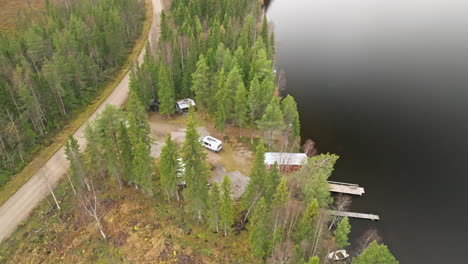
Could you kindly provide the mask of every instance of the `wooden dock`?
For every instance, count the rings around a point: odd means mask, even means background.
[[[341,193],[353,195],[357,195],[361,196],[365,193],[364,188],[356,184],[338,182],[330,181],[328,181],[331,193],[332,192]]]
[[[336,216],[354,218],[365,219],[375,221],[381,220],[380,219],[378,215],[359,213],[351,212],[336,211],[330,210],[328,211],[331,215]]]

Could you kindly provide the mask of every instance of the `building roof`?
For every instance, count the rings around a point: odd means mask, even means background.
[[[179,108],[181,109],[185,109],[190,107],[191,106],[195,106],[195,104],[194,100],[193,100],[189,98],[186,98],[176,102]]]
[[[265,155],[265,164],[269,165],[273,165],[276,161],[279,165],[302,165],[306,163],[307,163],[307,155],[304,153],[293,153],[271,152],[266,152]]]

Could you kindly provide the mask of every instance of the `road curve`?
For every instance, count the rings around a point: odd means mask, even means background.
[[[9,236],[21,222],[25,220],[34,208],[46,197],[51,194],[45,181],[46,177],[48,182],[54,188],[69,168],[69,163],[65,157],[63,146],[34,174],[30,180],[26,183],[11,197],[0,207],[0,242]],[[104,109],[106,105],[114,105],[119,107],[123,105],[128,96],[130,73],[128,71],[124,77],[109,96],[105,100],[91,116],[88,120],[94,120]],[[148,35],[149,43],[153,43],[153,39],[157,38],[159,34],[159,19],[162,8],[162,0],[151,0],[153,8],[152,13],[153,15],[152,24]],[[84,137],[85,122],[73,135],[81,146],[82,150],[85,148],[87,143]],[[146,48],[143,48],[138,57],[138,62],[142,63],[145,53]]]

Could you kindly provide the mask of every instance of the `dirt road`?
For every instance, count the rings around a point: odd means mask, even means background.
[[[37,204],[50,194],[46,181],[53,187],[55,186],[68,169],[69,165],[65,157],[63,147],[53,155],[40,170],[7,201],[6,201],[0,209],[0,242],[11,234],[21,222],[25,220],[33,209],[37,206]],[[107,104],[121,106],[127,100],[130,76],[129,71],[114,90],[97,110],[92,115],[88,120],[94,120],[103,110]],[[149,33],[149,43],[159,35],[159,18],[162,8],[162,0],[151,0],[153,8],[153,20]],[[84,129],[86,124],[83,124],[73,136],[76,138],[83,149],[86,147],[86,141],[84,137]],[[138,61],[142,62],[146,48],[143,48],[138,57]]]

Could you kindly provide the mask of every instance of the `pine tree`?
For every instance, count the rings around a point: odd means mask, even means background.
[[[289,95],[287,95],[281,102],[281,106],[283,114],[285,126],[289,129],[291,129],[293,139],[298,139],[300,135],[300,131],[299,114],[297,109],[297,105],[293,97]]]
[[[206,107],[212,100],[213,96],[211,90],[211,85],[209,81],[209,69],[206,63],[206,58],[201,54],[197,63],[196,70],[192,75],[192,85],[191,90],[195,93],[196,99],[197,104]]]
[[[128,132],[128,130],[124,122],[121,122],[119,129],[118,136],[118,146],[121,153],[123,168],[123,177],[128,181],[133,182],[135,181],[133,171],[133,153],[132,149],[133,145],[130,139]]]
[[[327,181],[331,174],[333,170],[334,165],[339,157],[333,154],[320,154],[309,159],[303,171],[301,171],[302,177],[306,178],[306,182],[304,186],[304,190],[305,197],[308,202],[312,201],[313,199],[317,199],[320,207],[324,207],[330,204],[333,200],[330,193],[329,186]]]
[[[260,120],[257,121],[258,126],[260,130],[261,130],[268,135],[268,140],[270,147],[273,142],[273,138],[274,132],[278,131],[283,130],[285,126],[284,124],[283,115],[279,103],[279,98],[273,97],[270,103],[267,107],[265,113]]]
[[[251,220],[249,239],[252,257],[259,259],[263,259],[267,256],[269,247],[269,242],[268,217],[268,213],[264,198],[262,197],[258,203]]]
[[[351,225],[350,227],[349,221],[347,217],[344,217],[339,223],[333,234],[335,238],[337,247],[341,249],[346,247],[346,246],[350,245],[349,241],[348,236],[351,230]]]
[[[164,115],[169,115],[175,113],[175,92],[172,79],[168,67],[161,62],[159,70],[159,86],[158,95],[160,103],[159,112]]]
[[[209,207],[208,216],[208,225],[212,228],[217,232],[219,232],[220,224],[220,218],[221,200],[220,191],[217,183],[215,182],[214,181],[210,189],[208,200],[208,209]]]
[[[170,200],[170,198],[176,196],[179,201],[178,188],[178,174],[181,170],[176,146],[172,140],[170,134],[167,135],[165,146],[162,149],[160,159],[160,179],[163,192],[167,195],[167,199]]]
[[[234,100],[234,113],[233,120],[236,125],[239,126],[240,130],[246,125],[248,116],[247,117],[248,111],[247,91],[244,86],[243,82],[240,82],[237,88],[236,94]]]
[[[298,243],[304,239],[311,239],[313,228],[313,224],[318,213],[319,206],[318,202],[315,198],[313,201],[308,204],[305,211],[296,228],[296,230],[294,234],[295,241]]]
[[[227,236],[229,231],[231,230],[231,227],[234,223],[234,214],[233,201],[231,197],[232,188],[230,179],[225,175],[222,182],[221,186],[222,192],[221,198],[220,213],[220,218],[224,232],[224,235]]]
[[[188,202],[188,210],[194,214],[200,222],[201,221],[206,214],[207,201],[208,195],[207,184],[207,180],[209,172],[208,166],[206,162],[206,154],[198,140],[200,136],[196,128],[196,124],[194,120],[194,115],[193,110],[189,110],[189,112],[186,123],[186,134],[185,141],[182,148],[182,158],[185,165],[185,172],[184,174],[187,186],[184,192]]]
[[[361,255],[356,258],[355,257],[352,261],[353,264],[397,264],[399,263],[384,244],[379,245],[376,241],[373,241],[366,249]]]
[[[150,150],[147,144],[140,138],[136,143],[134,147],[132,152],[133,156],[132,171],[135,184],[141,188],[144,193],[151,196],[154,191],[154,185],[152,176],[153,172],[153,160],[150,154]]]
[[[289,193],[287,185],[285,179],[281,179],[276,189],[273,200],[273,206],[277,206],[285,204],[285,203],[287,200]]]
[[[251,208],[260,198],[264,193],[265,186],[264,188],[265,179],[267,174],[265,164],[264,162],[265,158],[265,150],[262,140],[257,144],[255,156],[254,163],[250,173],[250,179],[243,197],[243,203],[245,208]]]
[[[76,139],[70,136],[65,146],[65,153],[67,158],[70,162],[70,165],[72,177],[80,188],[86,187],[88,189],[90,188],[89,183],[88,176],[83,159],[82,155],[80,152],[80,147]]]
[[[265,186],[265,190],[264,194],[265,200],[267,207],[271,207],[276,191],[281,179],[281,177],[277,163],[275,161],[275,163],[268,173],[267,172],[265,183],[264,181]]]

